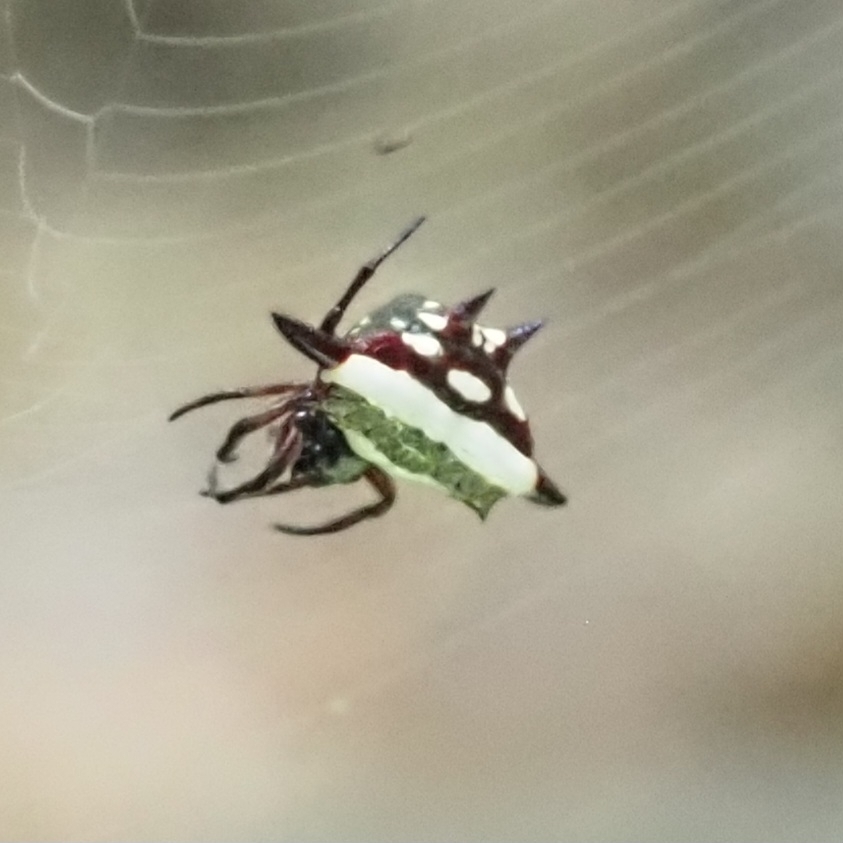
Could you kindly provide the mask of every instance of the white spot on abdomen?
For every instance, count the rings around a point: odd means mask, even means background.
[[[456,369],[450,369],[447,374],[447,381],[449,385],[465,399],[472,402],[478,403],[487,401],[491,395],[491,390],[488,385],[479,378],[472,374],[464,370]]]
[[[522,421],[526,421],[526,415],[515,394],[511,386],[507,385],[504,392],[504,399],[507,407],[515,417]]]
[[[504,344],[507,338],[506,334],[503,330],[495,328],[482,327],[481,331],[484,338],[483,348],[487,353],[491,353]]]
[[[439,341],[435,337],[422,333],[416,334],[408,332],[404,332],[401,336],[404,343],[423,356],[430,357],[436,356],[442,354],[442,347]]]
[[[431,440],[445,444],[459,460],[490,482],[513,495],[525,495],[534,491],[538,476],[536,464],[486,423],[468,418],[454,411],[430,390],[405,371],[396,370],[368,356],[353,353],[340,365],[322,372],[322,380],[336,383],[355,392],[403,423],[422,430]],[[351,436],[348,443],[357,451],[356,444]]]
[[[447,318],[441,314],[435,313],[419,312],[416,317],[433,331],[441,331],[447,326],[448,322]]]

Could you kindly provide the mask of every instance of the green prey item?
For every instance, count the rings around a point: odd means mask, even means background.
[[[416,476],[420,480],[429,480],[440,486],[451,496],[469,506],[484,520],[492,506],[508,494],[505,490],[491,483],[458,459],[445,444],[431,440],[422,430],[402,422],[356,393],[336,384],[332,384],[321,408],[342,432],[348,435],[350,446],[355,449],[354,440],[361,437],[394,466]],[[363,459],[370,460],[370,455],[358,453]],[[389,466],[382,466],[389,473]]]

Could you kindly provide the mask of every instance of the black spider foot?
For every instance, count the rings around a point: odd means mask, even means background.
[[[219,490],[218,474],[216,465],[212,465],[207,474],[207,487],[200,491],[200,495],[211,498],[221,503],[226,502],[225,497],[225,493]]]
[[[215,455],[218,462],[225,464],[229,464],[234,462],[238,459],[238,455],[235,451],[228,449],[220,448]]]

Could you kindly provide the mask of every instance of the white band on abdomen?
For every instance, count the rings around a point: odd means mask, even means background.
[[[537,480],[537,468],[535,463],[486,423],[474,420],[459,414],[442,401],[429,389],[405,371],[394,369],[368,356],[353,354],[337,366],[322,372],[322,380],[333,382],[355,392],[405,424],[419,429],[434,441],[443,443],[467,466],[493,484],[513,495],[523,495],[534,491]]]

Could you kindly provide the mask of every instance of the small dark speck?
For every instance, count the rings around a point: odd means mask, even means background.
[[[372,147],[375,153],[379,155],[388,155],[406,147],[411,143],[413,139],[411,134],[407,131],[400,132],[384,132],[376,137],[372,143]]]

